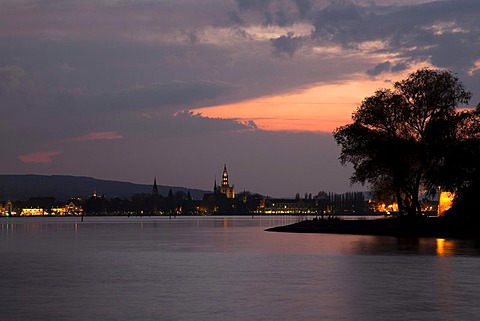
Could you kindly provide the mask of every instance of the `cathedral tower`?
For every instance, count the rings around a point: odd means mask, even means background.
[[[228,174],[227,170],[226,165],[225,163],[224,168],[222,176],[222,182],[221,186],[224,187],[230,186],[229,185],[228,178]]]
[[[222,182],[220,188],[220,193],[225,194],[227,199],[228,198],[231,199],[235,198],[235,190],[234,185],[230,186],[229,183],[228,171],[227,170],[226,165],[225,163],[222,177]]]

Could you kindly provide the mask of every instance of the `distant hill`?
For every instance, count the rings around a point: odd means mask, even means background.
[[[44,175],[0,175],[0,201],[11,200],[27,200],[31,197],[54,197],[58,200],[62,201],[67,200],[73,197],[87,197],[92,195],[95,187],[98,196],[127,198],[136,193],[152,193],[152,185],[136,184],[128,182],[102,180],[89,177],[83,177],[60,175],[54,175],[50,176]],[[158,185],[159,194],[163,196],[167,196],[170,189],[174,192],[181,190],[186,192],[190,191],[191,195],[193,199],[201,199],[206,191],[195,189],[189,189],[182,187],[178,187]]]

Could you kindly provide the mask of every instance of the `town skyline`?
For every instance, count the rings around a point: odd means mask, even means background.
[[[150,194],[152,187],[159,196],[166,197],[171,190],[175,193],[180,191],[185,194],[192,193],[192,198],[198,200],[203,198],[205,194],[218,193],[229,195],[228,198],[236,198],[245,193],[254,195],[260,195],[267,198],[281,198],[292,199],[309,195],[317,196],[317,194],[330,193],[343,194],[351,191],[336,192],[327,190],[297,191],[290,195],[284,195],[278,196],[271,194],[262,194],[257,191],[248,189],[237,189],[234,181],[229,180],[229,175],[227,169],[227,164],[224,164],[223,171],[218,171],[220,175],[215,175],[212,180],[210,188],[202,189],[192,188],[188,186],[172,185],[165,185],[153,175],[152,182],[145,184],[140,184],[128,181],[114,180],[106,180],[93,177],[84,176],[62,175],[20,174],[4,175],[0,175],[0,201],[13,200],[24,200],[31,197],[54,197],[58,200],[66,200],[76,198],[87,198],[91,196],[101,196],[109,198],[128,198],[135,194]],[[370,193],[367,189],[360,189],[353,192],[357,192]]]
[[[0,132],[2,174],[32,174],[85,176],[150,185],[153,177],[163,184],[210,190],[213,179],[225,162],[238,191],[249,190],[276,197],[323,190],[339,193],[368,189],[368,186],[350,185],[351,166],[343,167],[338,160],[340,150],[332,136],[332,130],[350,122],[352,114],[364,98],[380,88],[391,88],[391,83],[422,67],[452,70],[472,93],[471,108],[480,102],[480,32],[478,21],[479,1],[378,0],[338,1],[319,0],[205,1],[200,2],[151,0],[141,1],[67,1],[7,0],[0,3],[0,90],[4,115]]]

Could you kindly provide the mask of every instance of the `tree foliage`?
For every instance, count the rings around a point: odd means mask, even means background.
[[[342,164],[353,163],[354,171],[351,182],[370,183],[373,193],[396,196],[400,214],[421,214],[419,195],[421,191],[433,193],[440,187],[451,190],[458,188],[463,184],[473,166],[469,164],[475,157],[469,154],[468,145],[478,144],[479,135],[478,122],[479,108],[475,110],[458,111],[458,107],[469,102],[471,95],[457,78],[449,72],[425,68],[410,74],[407,79],[394,83],[393,89],[380,89],[372,96],[365,98],[352,117],[353,123],[337,128],[334,132],[334,138],[341,147],[340,160]]]

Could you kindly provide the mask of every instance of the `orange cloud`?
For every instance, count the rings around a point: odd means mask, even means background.
[[[122,139],[123,137],[122,135],[117,132],[113,131],[106,131],[104,132],[92,132],[82,136],[71,139],[73,141],[90,141],[105,140],[109,140]]]
[[[62,151],[39,151],[41,152],[37,152],[25,154],[18,157],[23,163],[39,163],[41,164],[52,163],[54,157],[62,153],[60,152]]]
[[[392,88],[391,81],[386,79],[400,80],[419,66],[411,66],[410,70],[395,74],[385,74],[379,79],[370,78],[364,75],[353,75],[350,80],[339,83],[319,84],[304,90],[282,95],[264,97],[232,104],[200,108],[194,110],[205,116],[220,118],[232,118],[242,121],[253,120],[259,129],[275,131],[298,131],[321,132],[331,132],[336,128],[351,122],[351,115],[361,103],[364,98],[374,94],[378,88]]]
[[[349,122],[352,113],[365,96],[365,92],[372,92],[371,88],[365,88],[365,84],[352,82],[343,84],[319,85],[297,93],[267,97],[226,105],[203,108],[195,110],[208,117],[233,118],[243,121],[252,120],[257,124],[258,128],[265,130],[272,130],[330,132],[337,127]]]

